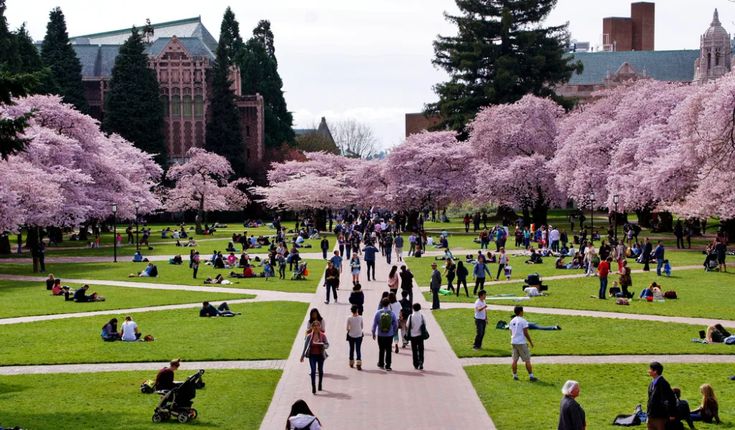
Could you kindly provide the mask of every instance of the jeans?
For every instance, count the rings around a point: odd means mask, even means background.
[[[483,339],[485,334],[485,330],[487,325],[487,321],[483,319],[475,319],[476,329],[476,335],[473,346],[476,348],[481,348]]]
[[[412,306],[413,302],[413,293],[412,288],[407,289],[403,289],[402,287],[402,291],[407,291],[408,293],[407,299],[408,299]]]
[[[310,368],[311,372],[310,375],[312,387],[316,386],[316,372],[318,367],[319,379],[319,386],[321,387],[322,383],[324,359],[323,355],[320,354],[315,356],[310,354],[309,359]]]
[[[345,249],[346,253],[346,259],[349,261],[351,257],[351,249],[352,249],[351,245],[347,245]]]
[[[326,249],[322,249],[323,259],[327,260],[327,254],[328,250]]]
[[[559,246],[559,241],[557,240],[555,240],[551,242],[551,250],[555,252],[558,252],[559,249],[558,244]]]
[[[473,296],[477,294],[478,288],[481,290],[483,290],[484,289],[485,277],[477,277],[475,280],[475,284],[473,292]]]
[[[439,294],[439,289],[437,288],[438,289],[433,289],[431,290],[432,294],[432,310],[441,308],[440,307]]]
[[[656,272],[658,276],[661,276],[661,270],[663,266],[664,262],[664,259],[659,258],[658,257],[657,262]]]
[[[363,338],[361,335],[361,337],[355,338],[348,336],[349,348],[349,360],[352,361],[356,354],[356,360],[361,360],[361,346]]]
[[[414,368],[418,368],[419,366],[423,366],[424,360],[424,339],[420,336],[415,337],[410,337],[411,346],[412,352],[413,364]]]
[[[337,290],[338,284],[327,283],[326,286],[326,302],[329,303],[330,299],[330,291],[333,292],[334,300],[336,303],[337,301]]]
[[[466,293],[467,297],[469,297],[467,282],[466,278],[458,278],[456,288],[456,292],[457,296],[459,296],[460,290],[460,286],[464,285],[464,289]]]
[[[391,264],[391,260],[392,250],[386,248],[385,252],[386,260],[388,264]]]
[[[383,367],[390,368],[392,361],[392,344],[393,336],[378,336],[377,339],[379,348],[378,367]]]
[[[375,261],[373,260],[365,260],[367,267],[367,277],[369,282],[371,279],[371,272],[372,274],[372,280],[375,280]]]
[[[193,267],[193,279],[196,279],[197,274],[198,270],[198,265],[197,267]]]
[[[607,288],[608,280],[607,276],[603,277],[599,278],[600,283],[599,296],[597,296],[601,299],[605,299],[606,297],[606,292]]]
[[[550,331],[554,330],[558,330],[557,326],[541,326],[535,323],[531,322],[528,323],[528,328],[533,330]]]

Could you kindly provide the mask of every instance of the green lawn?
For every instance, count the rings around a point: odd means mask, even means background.
[[[65,301],[63,296],[53,296],[45,289],[45,285],[29,282],[0,281],[0,296],[5,304],[0,310],[0,318],[27,316],[71,313],[165,305],[200,302],[205,300],[216,301],[254,298],[254,295],[239,294],[156,290],[96,285],[91,287],[89,293],[96,292],[108,299],[103,302],[78,303],[70,301]],[[80,284],[67,284],[75,289],[79,288]]]
[[[115,428],[139,429],[182,428],[252,429],[258,428],[267,410],[282,372],[278,370],[211,370],[204,374],[205,388],[198,391],[193,406],[199,411],[199,417],[189,424],[178,424],[174,419],[167,424],[154,424],[150,419],[160,397],[155,394],[142,395],[138,389],[143,380],[155,377],[155,372],[121,372],[72,374],[0,376],[0,424],[7,426],[20,426],[25,429],[44,430],[108,429]],[[176,377],[182,379],[190,374],[193,370],[179,370]]]
[[[203,281],[208,277],[214,278],[217,274],[221,274],[227,278],[232,269],[222,269],[216,270],[209,266],[201,263],[197,279],[192,279],[192,271],[186,262],[182,265],[171,265],[164,261],[154,263],[158,266],[159,274],[158,278],[140,277],[128,278],[129,274],[142,271],[145,267],[146,263],[133,263],[129,261],[115,263],[53,263],[47,264],[47,271],[63,279],[90,279],[185,285],[204,286]],[[266,280],[260,277],[244,279],[230,279],[234,284],[220,286],[225,287],[270,290],[275,290],[287,292],[314,292],[315,284],[321,277],[326,263],[322,260],[307,260],[310,274],[307,280],[291,280],[291,272],[287,271],[285,280],[278,280],[277,277]],[[0,264],[0,273],[31,276],[37,276],[40,274],[33,274],[31,265],[5,264]],[[259,273],[263,270],[256,267],[255,272]],[[235,270],[241,273],[241,268]]]
[[[81,363],[96,362],[130,362],[163,361],[180,356],[186,360],[247,360],[284,359],[288,356],[296,333],[306,313],[307,304],[292,302],[268,302],[231,305],[232,310],[243,314],[232,318],[199,318],[197,309],[190,309],[139,313],[132,315],[144,335],[151,334],[157,339],[153,342],[103,342],[100,338],[101,328],[112,316],[87,317],[60,321],[48,321],[4,326],[0,332],[0,344],[5,345],[0,351],[0,365]],[[124,314],[116,316],[121,322]]]
[[[731,354],[735,351],[733,346],[722,344],[713,344],[707,345],[691,342],[691,338],[698,338],[698,332],[706,327],[659,322],[539,314],[527,313],[527,320],[546,326],[560,325],[563,330],[553,331],[530,330],[529,333],[536,346],[532,348],[532,355],[605,355],[628,354]],[[472,350],[475,333],[475,325],[472,309],[452,309],[433,312],[455,352],[459,357],[510,356],[510,331],[495,329],[497,320],[509,322],[511,312],[489,312],[488,317],[488,324],[482,350]],[[654,338],[650,333],[658,333]]]
[[[566,380],[577,380],[580,384],[580,395],[577,400],[586,412],[588,429],[616,429],[611,424],[617,414],[631,414],[637,404],[642,404],[645,410],[650,379],[647,375],[647,364],[622,364],[618,365],[534,365],[534,373],[540,380],[535,383],[528,382],[525,370],[519,365],[520,381],[512,381],[510,365],[493,365],[469,366],[465,369],[485,407],[499,430],[532,429],[556,429],[559,414],[560,390]],[[698,429],[710,429],[735,428],[733,417],[735,413],[735,383],[726,379],[735,372],[732,365],[718,364],[668,364],[664,362],[664,375],[671,384],[682,389],[682,398],[688,401],[693,410],[700,402],[699,386],[704,383],[711,383],[719,400],[719,414],[724,423],[719,425],[700,423],[695,424]]]
[[[630,290],[636,292],[636,298],[632,300],[629,306],[616,305],[613,299],[601,300],[596,298],[599,288],[599,280],[595,277],[548,281],[550,295],[519,302],[525,306],[577,309],[642,314],[727,319],[732,320],[735,301],[732,291],[735,284],[735,273],[704,272],[698,270],[678,271],[670,277],[657,277],[654,272],[633,274],[633,286]],[[662,303],[637,300],[637,295],[644,286],[648,286],[653,281],[661,284],[664,290],[675,290],[679,298],[675,300],[667,300]],[[522,295],[522,284],[516,283],[510,284],[490,283],[485,285],[489,296],[500,294]],[[458,299],[455,295],[440,296],[440,301],[451,302],[474,302],[475,298],[466,298],[464,291]],[[517,303],[510,300],[489,300],[488,304],[498,304],[513,305]],[[473,283],[469,282],[469,288],[472,295]],[[610,286],[616,277],[609,280]],[[425,293],[426,298],[430,298],[430,293]]]

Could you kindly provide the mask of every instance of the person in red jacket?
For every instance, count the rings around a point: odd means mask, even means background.
[[[599,299],[606,299],[606,295],[608,276],[612,259],[611,257],[607,257],[606,259],[601,261],[598,265],[597,272],[599,279],[600,284],[599,295]]]

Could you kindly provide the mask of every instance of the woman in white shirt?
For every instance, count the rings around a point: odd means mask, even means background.
[[[402,308],[401,304],[398,302],[396,294],[394,292],[390,292],[388,297],[390,302],[390,309],[394,314],[398,323],[398,328],[395,332],[393,338],[394,345],[394,349],[395,353],[399,353],[399,340],[400,342],[399,330],[405,337],[406,331],[406,321],[400,319],[401,312]]]
[[[413,303],[413,313],[409,316],[407,324],[408,330],[408,334],[411,344],[414,368],[418,370],[423,370],[424,356],[424,341],[422,332],[422,328],[425,324],[424,316],[420,311],[422,306],[418,303]]]
[[[347,340],[349,344],[349,366],[352,367],[356,366],[357,370],[361,370],[361,346],[363,338],[363,321],[362,316],[360,316],[358,312],[359,308],[355,304],[351,308],[352,315],[348,317],[346,326],[347,334]]]
[[[140,339],[141,334],[137,325],[132,319],[131,316],[126,316],[121,328],[121,339],[124,341],[136,341]]]

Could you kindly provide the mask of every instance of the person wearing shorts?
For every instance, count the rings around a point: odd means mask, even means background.
[[[537,378],[533,375],[529,346],[533,347],[533,343],[528,332],[529,324],[523,317],[523,306],[515,306],[514,311],[515,317],[510,321],[509,326],[511,334],[512,358],[512,365],[513,379],[518,381],[517,368],[517,363],[520,358],[525,364],[531,382],[537,381]]]

